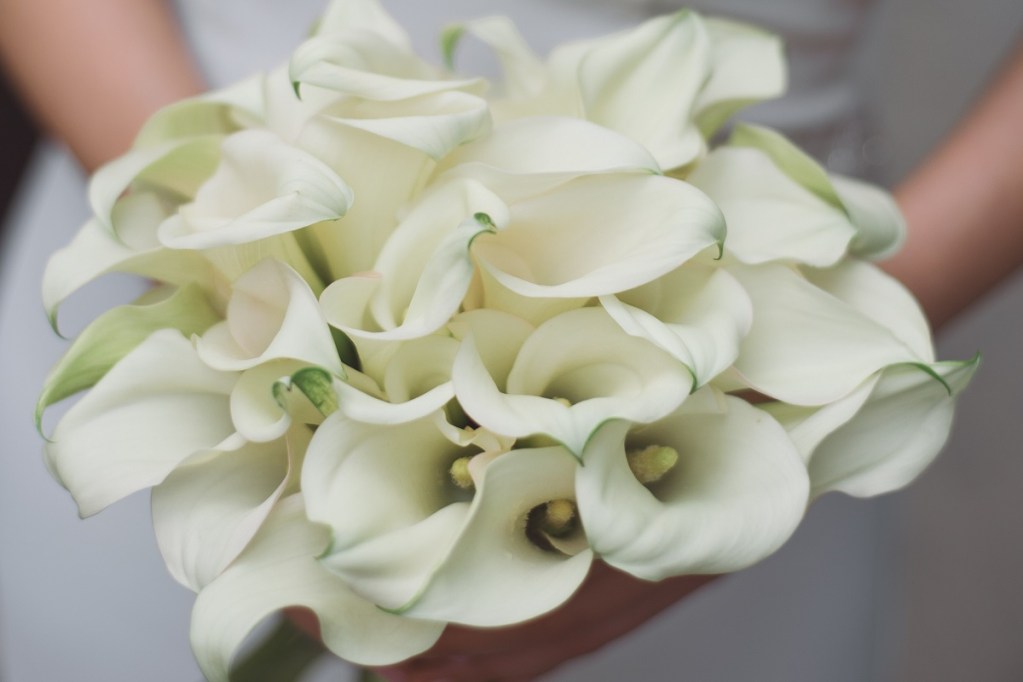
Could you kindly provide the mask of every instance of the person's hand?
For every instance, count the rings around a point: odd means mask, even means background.
[[[717,576],[685,576],[654,583],[642,581],[595,561],[585,583],[566,604],[543,617],[513,626],[491,629],[478,629],[450,625],[433,649],[402,663],[375,670],[379,675],[392,682],[423,682],[432,681],[459,682],[514,682],[531,680],[567,661],[595,650],[638,627],[664,609],[713,580]]]

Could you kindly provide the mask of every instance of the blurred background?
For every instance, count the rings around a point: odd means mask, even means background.
[[[893,583],[908,596],[897,652],[899,680],[924,681],[961,680],[1010,681],[1023,679],[1023,535],[1023,364],[1018,357],[1023,346],[1023,281],[1018,276],[944,329],[939,340],[940,358],[968,358],[980,349],[985,362],[960,407],[952,440],[944,454],[914,485],[882,503],[902,508],[890,551],[903,553],[902,572]],[[883,10],[874,27],[874,48],[862,67],[881,134],[867,142],[876,177],[894,186],[950,130],[980,92],[1023,29],[1023,4],[1018,0],[894,0]],[[17,202],[9,206],[22,173],[31,171],[29,152],[38,136],[5,84],[0,93],[0,226],[18,214]],[[102,516],[86,525],[96,524],[93,533],[103,535]],[[0,234],[0,249],[6,243],[6,226]],[[34,682],[28,678],[12,678],[7,682]],[[144,503],[134,501],[135,511],[144,511]],[[68,503],[59,512],[73,515]],[[159,571],[159,558],[154,556],[154,570]]]

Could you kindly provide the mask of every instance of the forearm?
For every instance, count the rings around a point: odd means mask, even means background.
[[[1023,117],[1023,45],[1008,62],[1005,69],[980,102],[940,148],[898,188],[896,196],[908,219],[909,235],[906,248],[883,266],[906,284],[917,295],[935,326],[939,326],[979,298],[1023,263]]]
[[[0,57],[29,107],[47,130],[65,142],[84,167],[90,170],[124,151],[147,116],[161,106],[202,90],[202,81],[188,53],[175,19],[164,2],[153,0],[0,0]]]

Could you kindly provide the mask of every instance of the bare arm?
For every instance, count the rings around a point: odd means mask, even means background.
[[[992,87],[950,136],[897,190],[897,198],[907,217],[910,235],[905,248],[884,267],[907,285],[920,300],[936,328],[972,303],[1023,264],[1023,64],[1023,45],[1019,46]]]
[[[0,0],[0,56],[18,89],[43,126],[66,143],[85,168],[91,170],[124,151],[145,119],[160,106],[202,90],[202,81],[186,49],[177,24],[165,2],[153,0]]]

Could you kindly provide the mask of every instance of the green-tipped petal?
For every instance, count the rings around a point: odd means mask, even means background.
[[[190,284],[166,299],[150,305],[134,305],[120,306],[100,316],[84,330],[48,376],[36,406],[37,427],[41,425],[42,414],[47,407],[82,390],[92,387],[120,360],[156,330],[166,328],[176,329],[186,336],[201,333],[220,319],[199,287]]]

